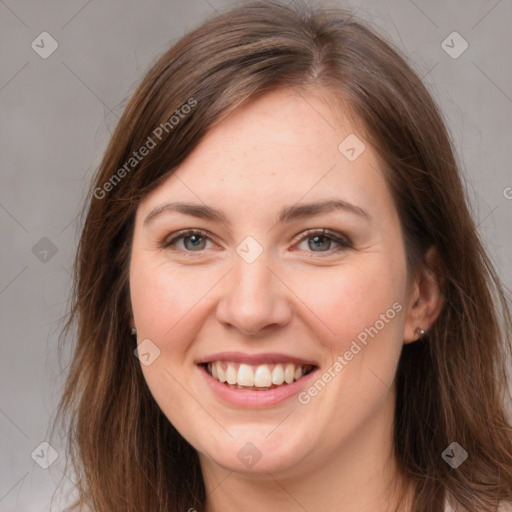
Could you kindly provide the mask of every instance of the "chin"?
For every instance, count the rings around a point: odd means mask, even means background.
[[[203,462],[212,461],[217,465],[229,471],[254,475],[263,475],[295,472],[294,469],[304,468],[301,464],[308,452],[314,451],[314,446],[310,446],[312,441],[311,436],[283,429],[279,436],[271,430],[276,429],[276,422],[271,425],[260,425],[255,431],[254,426],[238,429],[237,435],[232,438],[227,435],[221,440],[214,440],[206,446],[203,441],[197,448]],[[230,430],[228,426],[230,432],[235,431],[235,427]],[[309,438],[309,443],[304,442]]]

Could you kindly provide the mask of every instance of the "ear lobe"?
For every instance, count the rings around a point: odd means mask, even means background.
[[[439,256],[436,248],[432,245],[425,254],[423,267],[419,270],[412,286],[412,290],[409,303],[404,330],[404,345],[413,342],[425,335],[420,330],[427,332],[439,316],[442,310],[444,303],[444,298],[442,292],[444,280],[440,274],[442,269]]]

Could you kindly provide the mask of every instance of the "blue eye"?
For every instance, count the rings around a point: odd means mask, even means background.
[[[301,239],[301,243],[307,241],[308,248],[313,252],[328,252],[333,250],[332,248],[333,244],[340,246],[336,250],[340,250],[340,248],[348,248],[352,247],[351,242],[347,239],[329,231],[325,230],[315,230],[309,232],[306,236]]]
[[[329,250],[333,240],[328,237],[321,235],[315,235],[314,237],[310,237],[306,240],[308,240],[308,247],[314,251],[318,249],[321,251]]]
[[[167,248],[171,246],[176,246],[179,241],[183,240],[182,247],[176,247],[180,250],[183,250],[187,252],[198,252],[206,248],[206,242],[210,240],[206,233],[200,230],[184,230],[173,234],[172,238],[165,239],[161,245],[163,248]]]
[[[188,236],[182,237],[184,242],[184,246],[188,249],[194,250],[198,249],[200,250],[205,248],[206,243],[206,239],[203,237],[199,235],[190,235],[192,236]],[[191,242],[189,246],[187,246],[187,242]]]

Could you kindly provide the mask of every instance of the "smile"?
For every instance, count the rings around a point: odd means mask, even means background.
[[[209,375],[218,381],[234,389],[240,389],[262,391],[266,391],[291,384],[309,373],[313,370],[314,366],[309,364],[283,363],[257,364],[248,364],[231,361],[213,361],[206,364],[206,369]]]

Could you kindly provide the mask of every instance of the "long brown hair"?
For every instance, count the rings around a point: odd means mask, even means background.
[[[441,512],[447,493],[467,511],[489,512],[512,495],[512,432],[503,406],[509,400],[505,362],[511,351],[512,319],[505,292],[483,248],[470,213],[450,141],[438,109],[422,82],[392,46],[345,10],[265,2],[244,4],[212,19],[184,37],[152,66],[126,107],[99,168],[89,195],[75,264],[73,302],[63,338],[76,326],[76,344],[57,415],[66,433],[68,453],[80,495],[72,507],[102,512],[203,510],[206,499],[197,453],[179,434],[158,407],[145,382],[135,353],[136,341],[130,334],[129,265],[135,211],[141,199],[179,166],[213,126],[238,107],[268,91],[283,87],[321,87],[348,106],[365,129],[365,137],[378,152],[398,211],[404,235],[409,270],[420,267],[427,248],[436,246],[440,261],[435,270],[442,278],[443,312],[424,338],[403,348],[396,379],[397,397],[394,431],[395,452],[400,471],[411,487],[414,512]],[[469,453],[467,461],[453,470],[440,455],[455,440]],[[143,146],[150,147],[149,137],[154,144],[140,159],[134,156]]]

